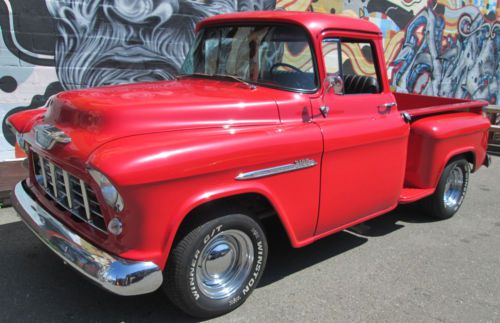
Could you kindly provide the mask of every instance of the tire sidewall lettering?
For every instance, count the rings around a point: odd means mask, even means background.
[[[195,252],[190,264],[189,271],[189,277],[188,281],[189,285],[189,288],[193,297],[196,301],[198,301],[200,297],[200,292],[199,292],[196,280],[196,269],[197,261],[201,252],[198,248]]]
[[[250,236],[254,249],[254,258],[253,269],[246,281],[239,290],[228,298],[220,300],[222,304],[225,304],[230,307],[234,307],[237,306],[247,298],[253,290],[258,280],[260,279],[261,271],[264,266],[265,253],[264,242],[258,229],[253,227],[249,230],[248,228],[241,230]],[[214,300],[208,298],[199,290],[198,283],[196,276],[196,269],[201,252],[206,245],[210,242],[213,237],[219,233],[224,231],[226,226],[225,224],[218,224],[209,233],[204,235],[200,242],[200,246],[195,250],[189,264],[188,279],[188,287],[193,300],[199,303],[213,302]]]
[[[247,296],[252,290],[252,288],[259,277],[261,269],[263,265],[264,253],[263,241],[261,240],[257,240],[256,247],[257,245],[256,251],[254,257],[254,269],[251,275],[250,274],[250,278],[241,290],[240,293],[244,294],[243,295],[243,296]]]
[[[211,239],[212,237],[221,232],[221,229],[223,225],[219,225],[212,229],[211,233],[205,235],[204,239],[203,240],[203,246],[207,244]]]
[[[201,248],[195,250],[189,266],[189,270],[188,283],[191,294],[195,301],[199,301],[202,295],[198,288],[198,285],[196,277],[196,268],[201,251],[204,247],[211,239],[215,235],[222,231],[223,225],[217,225],[210,233],[205,235],[203,239]]]

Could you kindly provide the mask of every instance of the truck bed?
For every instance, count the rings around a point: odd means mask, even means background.
[[[457,111],[466,111],[478,113],[481,113],[482,107],[488,105],[488,101],[450,98],[432,96],[394,92],[394,94],[399,111],[403,112],[407,112],[413,117]]]
[[[489,103],[485,101],[449,98],[400,93],[394,93],[399,112],[408,112],[412,116],[408,146],[406,172],[403,189],[401,193],[399,202],[403,204],[413,202],[433,193],[438,183],[439,177],[448,161],[454,156],[461,154],[474,166],[473,171],[482,165],[486,157],[486,146],[489,124],[488,120],[482,116],[482,108]]]

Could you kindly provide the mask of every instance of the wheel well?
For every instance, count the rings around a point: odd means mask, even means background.
[[[472,163],[472,170],[473,172],[476,168],[476,163],[475,156],[474,152],[470,151],[468,152],[461,153],[457,155],[456,155],[449,159],[448,164],[458,159],[465,158],[471,165]]]
[[[245,193],[222,198],[208,202],[198,206],[189,212],[184,218],[176,233],[173,246],[184,236],[194,228],[208,221],[221,215],[218,211],[229,212],[240,212],[250,216],[262,224],[264,232],[269,236],[269,231],[280,236],[288,236],[285,230],[277,212],[268,199],[263,195],[256,193]]]

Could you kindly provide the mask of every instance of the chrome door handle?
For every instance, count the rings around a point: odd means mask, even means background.
[[[320,107],[320,111],[323,117],[326,118],[328,116],[330,109],[330,107],[326,105],[324,105]]]
[[[392,108],[392,107],[397,106],[397,103],[393,102],[384,104],[378,106],[378,112],[382,114],[387,114],[391,112]]]

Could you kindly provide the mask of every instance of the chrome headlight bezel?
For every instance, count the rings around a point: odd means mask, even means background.
[[[119,212],[123,211],[124,205],[123,199],[116,188],[106,176],[100,172],[92,168],[88,168],[88,171],[91,176],[98,185],[100,189],[102,197],[108,206],[112,207],[114,211]]]

